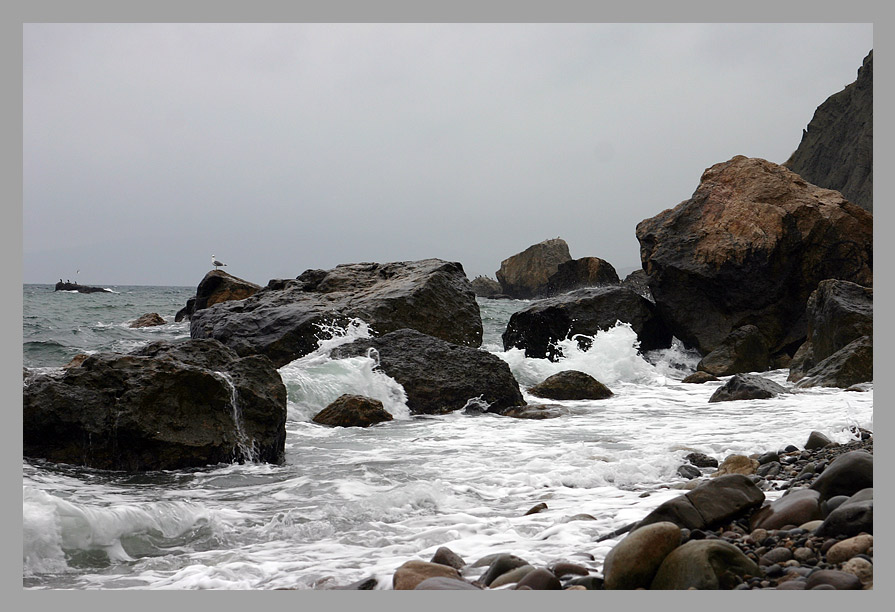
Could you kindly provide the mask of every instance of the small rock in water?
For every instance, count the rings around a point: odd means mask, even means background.
[[[525,516],[538,513],[548,509],[547,504],[542,502],[537,504],[530,509],[525,513]]]

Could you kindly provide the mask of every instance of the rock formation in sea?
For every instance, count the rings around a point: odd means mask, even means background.
[[[75,283],[58,281],[55,285],[54,291],[76,291],[80,293],[112,292],[109,289],[97,287],[82,285]]]
[[[166,324],[166,321],[157,313],[148,313],[139,317],[128,325],[131,328],[139,328],[157,326]]]
[[[546,291],[550,277],[557,272],[559,265],[572,259],[569,250],[568,245],[562,238],[549,239],[529,247],[523,251],[502,261],[496,276],[504,294],[517,299],[527,299],[540,296]]]
[[[500,285],[496,280],[483,276],[478,276],[471,281],[471,285],[477,297],[493,298],[502,294],[502,290]]]
[[[335,359],[364,355],[371,349],[375,349],[381,371],[402,385],[407,396],[406,403],[412,414],[441,414],[458,410],[473,405],[486,412],[501,413],[509,408],[526,404],[519,387],[506,362],[487,351],[451,343],[411,329],[400,329],[372,339],[361,339],[335,348],[330,355]]]
[[[669,347],[673,336],[658,315],[655,305],[630,289],[617,284],[576,290],[559,296],[537,300],[527,307],[513,314],[502,337],[504,349],[523,348],[527,357],[556,359],[559,355],[554,343],[577,334],[591,336],[611,328],[620,320],[631,325],[639,340],[641,350],[650,350]],[[582,349],[587,349],[585,338],[579,341]]]
[[[578,259],[574,259],[558,264],[556,272],[547,279],[546,293],[550,295],[560,294],[581,288],[605,285],[618,285],[620,280],[615,269],[608,261],[595,257],[583,257]]]
[[[745,325],[753,325],[761,331],[772,359],[781,354],[792,355],[806,338],[807,326],[805,308],[809,296],[821,281],[832,278],[846,280],[865,286],[872,286],[873,215],[846,200],[840,193],[812,185],[788,169],[762,159],[738,156],[706,169],[692,198],[639,223],[636,232],[641,248],[641,258],[658,311],[675,336],[706,355],[719,348],[731,333]]]
[[[343,264],[329,270],[307,270],[295,279],[271,280],[266,287],[244,300],[225,302],[195,312],[191,318],[190,328],[191,338],[216,338],[241,355],[264,354],[280,367],[317,349],[319,340],[332,336],[323,328],[327,325],[346,325],[353,318],[362,319],[377,335],[408,328],[457,344],[475,347],[481,346],[483,328],[475,294],[461,264],[434,259],[407,262]]]
[[[185,319],[189,320],[195,311],[210,307],[218,303],[234,300],[242,300],[254,294],[262,288],[258,285],[232,275],[226,272],[215,269],[207,273],[197,286],[196,295],[188,300],[186,306],[175,314],[175,323]]]
[[[80,364],[55,373],[30,375],[23,383],[23,456],[103,469],[132,471],[185,469],[224,462],[252,460],[281,464],[285,457],[286,388],[270,360],[260,355],[241,358],[216,340],[193,340],[180,343],[154,342],[131,354],[99,353],[88,356]]]
[[[800,144],[784,165],[815,185],[839,191],[851,202],[871,212],[873,207],[873,54],[872,49],[858,70],[856,80],[841,91],[831,96],[819,106],[803,134]]]

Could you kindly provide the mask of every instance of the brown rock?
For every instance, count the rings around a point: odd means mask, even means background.
[[[395,572],[393,579],[393,588],[396,590],[412,590],[425,580],[429,578],[440,577],[461,580],[461,576],[457,570],[451,567],[445,565],[416,560],[411,560],[401,565]]]
[[[827,551],[826,556],[829,563],[836,564],[843,563],[859,554],[866,553],[873,545],[873,535],[862,534],[836,543]]]
[[[525,250],[502,261],[500,268],[496,273],[497,279],[502,289],[503,293],[514,298],[530,298],[542,295],[547,290],[549,278],[557,272],[559,264],[572,260],[567,243],[560,238],[546,240],[530,247]]]
[[[163,325],[167,323],[161,316],[156,313],[148,313],[141,316],[137,319],[129,324],[129,328],[140,328]]]
[[[762,508],[753,515],[750,522],[752,529],[762,528],[768,530],[779,529],[787,525],[800,525],[813,520],[822,519],[822,513],[820,507],[820,494],[816,491],[809,489],[799,489],[775,500],[770,504]]]
[[[842,571],[855,575],[861,582],[863,586],[872,585],[873,579],[873,563],[861,557],[855,557],[842,564]]]
[[[312,418],[313,422],[325,425],[345,427],[367,427],[382,422],[394,420],[392,415],[385,410],[381,401],[359,395],[343,394]]]
[[[742,581],[745,576],[761,576],[759,567],[734,545],[722,540],[692,540],[677,548],[668,555],[660,566],[650,587],[652,590],[671,589],[684,590],[693,588],[701,590],[712,589],[731,589]]]
[[[702,384],[706,382],[713,381],[718,381],[719,378],[707,372],[703,371],[697,371],[681,380],[682,383]]]
[[[557,267],[557,271],[548,278],[546,292],[550,294],[562,293],[585,287],[609,284],[617,285],[621,282],[616,271],[610,263],[597,257],[586,257],[562,262]]]
[[[681,543],[681,528],[670,522],[657,522],[636,530],[620,541],[606,556],[603,567],[604,581],[604,588],[608,590],[648,588],[665,557]]]
[[[758,461],[742,455],[730,455],[721,463],[717,471],[710,476],[716,477],[728,474],[737,474],[750,475],[755,473],[759,466]]]
[[[212,270],[199,282],[195,297],[190,299],[184,309],[178,312],[175,317],[175,321],[178,322],[185,318],[189,320],[196,311],[207,308],[219,303],[236,300],[242,300],[251,296],[261,289],[260,286],[220,270]]]
[[[574,370],[566,370],[550,376],[545,380],[529,389],[530,394],[543,398],[557,400],[594,400],[605,399],[613,395],[611,390],[588,374]]]
[[[636,232],[641,246],[641,260],[649,278],[649,286],[661,314],[675,336],[705,355],[715,349],[734,330],[746,324],[756,325],[767,341],[770,354],[795,351],[807,334],[805,307],[809,296],[823,279],[836,278],[872,287],[872,214],[845,200],[840,193],[814,186],[784,167],[761,159],[738,156],[707,169],[691,199],[638,224]]]

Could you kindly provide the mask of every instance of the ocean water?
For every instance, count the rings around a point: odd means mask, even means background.
[[[600,571],[606,554],[619,539],[596,542],[597,538],[638,519],[682,491],[671,486],[685,481],[675,473],[687,453],[695,450],[718,458],[804,444],[813,429],[839,442],[850,441],[852,425],[873,430],[873,393],[813,388],[765,400],[707,403],[720,382],[692,385],[679,382],[693,370],[699,358],[681,347],[640,355],[634,334],[625,324],[599,334],[585,353],[572,340],[563,344],[564,359],[557,363],[527,358],[518,350],[503,351],[500,337],[511,314],[528,302],[479,300],[485,331],[483,348],[506,360],[523,389],[564,368],[586,371],[611,388],[615,395],[607,400],[559,402],[566,414],[556,419],[527,420],[489,415],[410,416],[401,386],[377,370],[373,356],[334,361],[327,356],[330,347],[371,333],[359,320],[314,352],[279,369],[288,390],[286,463],[279,466],[249,463],[146,473],[111,472],[23,459],[23,588],[34,589],[326,589],[375,576],[379,589],[390,589],[394,569],[410,559],[429,560],[439,546],[447,546],[470,563],[491,553],[513,553],[538,566],[563,558]],[[169,322],[195,291],[189,287],[111,287],[116,293],[74,294],[53,291],[53,286],[27,285],[23,288],[23,366],[37,368],[58,368],[79,352],[128,351],[152,340],[189,338],[188,322],[141,329],[128,329],[127,324],[146,312],[156,312]],[[396,420],[369,428],[328,428],[309,421],[327,402],[348,391],[380,398]],[[762,373],[786,387],[787,370]],[[526,516],[526,510],[543,501],[548,510]],[[544,402],[523,392],[528,402]]]

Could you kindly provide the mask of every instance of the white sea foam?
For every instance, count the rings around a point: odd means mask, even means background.
[[[410,415],[403,386],[377,368],[378,356],[372,348],[367,355],[342,359],[332,359],[329,355],[334,348],[371,335],[368,325],[361,320],[353,319],[346,327],[323,326],[321,334],[325,339],[319,341],[317,350],[282,367],[279,371],[287,390],[287,403],[288,419],[307,422],[342,394],[358,394],[381,401],[385,410],[397,419],[407,419]]]

